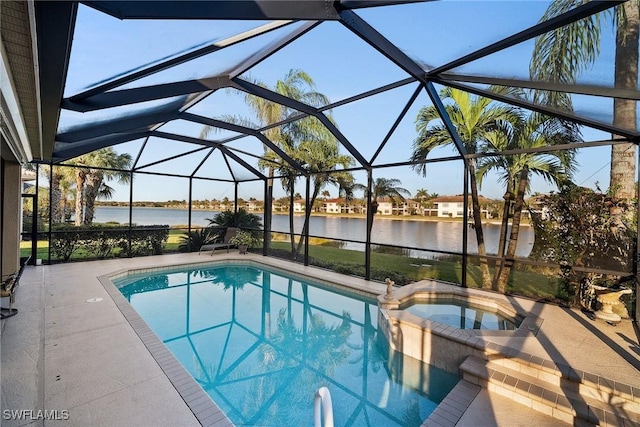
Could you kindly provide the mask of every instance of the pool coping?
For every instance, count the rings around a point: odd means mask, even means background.
[[[202,426],[223,427],[234,426],[234,424],[177,359],[162,341],[135,310],[112,281],[125,276],[145,273],[173,271],[197,267],[234,264],[239,265],[255,265],[272,270],[281,271],[296,278],[313,281],[322,286],[326,286],[361,295],[374,300],[385,289],[384,285],[374,282],[366,282],[362,279],[354,278],[354,282],[361,281],[365,284],[343,285],[326,278],[336,275],[335,280],[338,276],[349,277],[317,268],[296,265],[290,266],[305,270],[304,272],[292,271],[289,266],[278,266],[279,262],[265,262],[252,258],[224,257],[226,258],[194,262],[183,262],[156,267],[140,268],[125,268],[101,275],[97,278],[123,315],[194,415]]]

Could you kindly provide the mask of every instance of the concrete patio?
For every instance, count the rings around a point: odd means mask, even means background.
[[[143,322],[137,322],[136,331],[106,288],[98,280],[99,276],[122,270],[210,261],[212,257],[196,254],[181,254],[138,258],[29,267],[25,270],[17,296],[18,315],[2,321],[1,348],[2,426],[40,425],[91,426],[159,426],[230,425],[229,421],[214,410],[216,406],[201,399],[194,386],[182,377],[178,368],[166,369],[171,357],[157,358],[163,347],[155,342],[153,334],[139,335]],[[640,396],[640,348],[637,334],[631,322],[625,321],[615,327],[600,321],[593,322],[581,312],[538,303],[526,299],[492,295],[496,298],[509,298],[543,319],[539,334],[518,343],[518,350],[569,365],[573,368],[616,382],[627,384]],[[558,420],[483,389],[471,402],[456,425],[558,425]],[[329,281],[353,284],[362,292],[380,294],[384,292],[384,285],[344,276],[326,271],[253,255],[241,256],[233,252],[214,254],[213,259],[253,259]],[[513,346],[508,338],[487,336],[483,338],[500,346]],[[57,420],[36,419],[39,411],[52,411]],[[8,419],[10,410],[21,410],[22,419]],[[192,392],[184,393],[186,386]]]

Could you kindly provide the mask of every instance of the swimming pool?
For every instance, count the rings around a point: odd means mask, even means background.
[[[313,425],[313,396],[318,387],[325,386],[331,391],[336,425],[419,426],[458,381],[458,377],[392,352],[378,342],[382,337],[377,328],[377,307],[375,299],[351,295],[274,270],[248,265],[232,264],[190,268],[122,277],[113,281],[124,296],[188,371],[236,425],[290,426]]]

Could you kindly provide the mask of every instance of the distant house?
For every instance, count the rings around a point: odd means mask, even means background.
[[[344,203],[344,199],[342,198],[335,198],[333,199],[328,199],[323,202],[323,208],[324,212],[329,213],[341,213],[342,204]]]
[[[277,212],[287,211],[288,209],[288,205],[282,203],[276,202],[278,201],[273,201],[272,204],[272,211]]]
[[[377,199],[378,205],[378,209],[377,213],[380,215],[392,215],[394,207],[392,202],[390,198],[386,197],[382,197],[384,198],[379,198]]]
[[[299,200],[295,200],[293,204],[293,211],[296,212],[301,213],[299,212],[304,212],[306,204],[305,205],[305,200],[301,199],[297,199]]]
[[[263,208],[263,202],[259,201],[248,201],[246,205],[246,209],[251,212],[256,211],[261,211]]]
[[[412,199],[406,199],[405,201],[399,204],[394,205],[393,209],[393,213],[397,215],[401,215],[405,216],[417,214],[420,208],[419,202]]]
[[[391,199],[387,197],[378,198],[378,214],[383,215],[394,215],[405,216],[414,215],[420,210],[419,202],[411,199],[407,199],[403,202],[398,203],[394,203]]]
[[[464,216],[464,196],[460,195],[454,196],[444,196],[428,200],[436,207],[437,213],[437,217],[446,218],[458,218]],[[479,196],[481,207],[481,215],[488,219],[490,212],[486,209],[486,205],[489,199]],[[468,203],[469,215],[472,211],[472,207],[471,198],[469,198],[469,205]]]

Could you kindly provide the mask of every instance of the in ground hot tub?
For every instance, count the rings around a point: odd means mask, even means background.
[[[506,351],[518,352],[524,338],[536,335],[543,321],[540,317],[522,311],[517,303],[513,303],[506,297],[474,289],[467,289],[433,280],[425,280],[395,289],[391,295],[382,295],[378,297],[378,324],[380,335],[384,336],[391,349],[430,364],[451,373],[457,374],[461,363],[469,356],[488,358]]]
[[[405,304],[399,309],[425,319],[463,330],[497,330],[514,331],[519,327],[523,317],[505,312],[498,307],[494,307],[484,304],[477,304],[459,296],[454,295],[450,297],[416,298]]]

